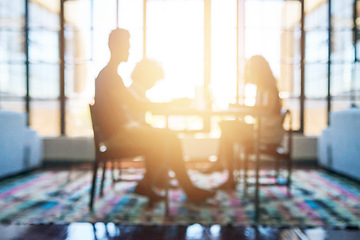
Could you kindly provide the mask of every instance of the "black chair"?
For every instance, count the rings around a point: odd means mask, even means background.
[[[93,211],[94,197],[96,190],[97,175],[98,169],[102,167],[102,173],[100,189],[100,196],[103,196],[103,190],[106,170],[108,165],[111,164],[112,169],[112,173],[113,183],[117,182],[122,180],[121,177],[115,179],[114,171],[114,167],[115,163],[118,163],[128,159],[131,159],[138,156],[135,154],[131,153],[131,149],[123,149],[119,148],[115,149],[111,149],[103,143],[103,139],[100,128],[99,123],[96,117],[96,105],[89,104],[89,106],[91,117],[93,132],[94,136],[95,158],[93,169],[92,185],[90,193],[90,197],[89,208]]]
[[[94,197],[96,190],[97,175],[98,169],[102,167],[102,173],[100,189],[100,196],[103,196],[103,190],[105,178],[105,174],[107,166],[111,163],[112,181],[113,183],[121,181],[135,181],[121,178],[121,166],[119,169],[119,173],[117,178],[114,173],[115,169],[115,164],[121,164],[122,162],[132,160],[139,156],[135,151],[136,145],[132,148],[125,146],[122,148],[117,147],[115,150],[104,144],[102,135],[100,125],[97,119],[96,108],[96,104],[93,105],[89,104],[90,111],[93,130],[94,135],[95,157],[93,168],[92,185],[90,193],[90,198],[89,207],[92,212],[93,209]],[[168,212],[168,188],[166,185],[165,189],[166,205],[166,215]]]
[[[260,186],[287,186],[288,194],[291,195],[291,191],[292,158],[292,119],[290,110],[282,110],[283,122],[285,132],[282,143],[278,145],[268,144],[260,144],[259,149],[260,158],[259,165],[260,163],[259,170],[264,169],[261,165],[267,160],[267,163],[274,165],[274,169],[275,174],[269,173],[270,171],[265,171],[269,174],[263,175],[259,175]],[[249,168],[248,166],[251,160],[249,156],[255,154],[254,147],[252,146],[245,146],[243,149],[243,170],[242,179],[244,186],[244,192],[246,195],[248,186],[255,185],[255,180],[251,181],[249,180],[254,176],[250,176],[248,172]],[[268,170],[271,170],[271,165],[264,168]],[[269,180],[272,179],[272,182],[263,182],[263,180]],[[280,174],[286,171],[285,177]]]

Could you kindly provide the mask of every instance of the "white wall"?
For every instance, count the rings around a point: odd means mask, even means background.
[[[94,147],[92,138],[84,137],[75,138],[65,137],[47,137],[43,138],[44,150],[44,161],[92,161],[94,158]],[[186,159],[207,159],[209,156],[217,154],[218,142],[218,138],[194,138],[190,136],[183,136],[182,139],[184,155]],[[293,135],[293,159],[298,160],[315,160],[317,157],[317,136],[312,137],[299,135]]]

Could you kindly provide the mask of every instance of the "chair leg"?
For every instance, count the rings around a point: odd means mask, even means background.
[[[101,183],[100,191],[100,195],[102,198],[103,194],[103,190],[105,178],[106,166],[106,161],[104,161],[103,168]]]
[[[291,191],[292,177],[291,179],[292,171],[292,161],[291,156],[288,156],[287,161],[288,159],[288,172],[287,181],[288,195],[291,196]]]
[[[68,184],[71,180],[71,176],[73,171],[73,164],[71,164],[70,167],[67,178],[67,179]]]
[[[244,169],[245,163],[244,165],[245,160],[245,156],[243,147],[240,147],[238,151],[237,160],[238,166],[237,170],[238,168],[238,183],[244,182]]]
[[[116,163],[114,159],[111,163],[111,170],[112,182],[114,186],[115,180],[115,172],[114,174],[115,168],[115,163]]]
[[[282,159],[278,157],[276,157],[275,162],[275,175],[276,183],[279,183],[279,181],[280,173],[279,175],[280,169],[280,162]]]
[[[164,152],[164,160],[165,158],[164,164],[164,168],[166,173],[165,186],[165,211],[164,213],[166,218],[169,218],[170,216],[169,198],[169,194],[170,176],[169,177],[170,170],[169,155],[169,142],[165,140],[169,139],[167,136],[164,140],[165,151]]]
[[[165,216],[168,217],[169,217],[170,213],[169,208],[169,189],[170,181],[169,172],[167,169],[166,173],[167,177],[166,175],[165,191]]]
[[[244,173],[243,171],[243,176],[244,192],[244,196],[248,195],[247,194],[247,190],[248,186],[247,187],[248,179],[248,161],[249,161],[247,152],[246,151],[245,149],[244,158],[243,167],[244,167],[243,169]]]
[[[235,183],[237,184],[239,183],[241,179],[240,180],[241,163],[241,159],[240,152],[237,145],[236,147],[235,145],[234,150],[234,168],[234,172],[233,174]]]
[[[93,173],[92,184],[90,194],[90,200],[89,205],[90,211],[93,211],[94,196],[96,187],[96,183],[97,173],[98,166],[99,164],[97,160],[96,159],[93,167]]]
[[[118,174],[118,180],[120,181],[122,178],[122,162],[121,161],[117,163],[118,165],[117,164]]]
[[[122,162],[115,159],[112,163],[112,171],[111,169],[112,175],[112,181],[113,185],[117,182],[124,180],[120,177],[122,177]],[[117,174],[115,174],[115,172],[117,169]]]

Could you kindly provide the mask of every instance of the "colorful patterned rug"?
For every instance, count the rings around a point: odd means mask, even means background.
[[[218,191],[214,198],[201,205],[197,205],[187,201],[181,189],[170,190],[170,217],[164,217],[164,203],[158,203],[152,207],[148,205],[147,199],[132,193],[136,182],[122,182],[112,185],[110,181],[105,182],[104,197],[97,197],[95,201],[95,208],[93,213],[89,212],[88,206],[91,175],[89,171],[83,170],[81,171],[71,171],[70,181],[68,171],[39,171],[9,179],[0,182],[0,223],[25,224],[64,224],[72,222],[112,222],[126,224],[166,225],[186,225],[196,223],[207,225],[214,224],[239,226],[254,224],[254,205],[250,197],[253,192],[252,187],[248,191],[248,197],[244,197],[241,184],[236,191]],[[292,192],[293,196],[289,198],[285,187],[261,187],[260,192],[261,220],[258,224],[277,227],[289,227],[293,226],[304,227],[320,226],[327,227],[360,227],[360,189],[359,184],[333,174],[317,170],[296,170],[293,174],[293,185]],[[190,170],[190,175],[195,184],[207,188],[215,187],[227,176],[221,173],[209,175],[204,175],[194,170]],[[124,176],[136,179],[141,178],[142,174],[141,170],[129,169],[124,171]]]

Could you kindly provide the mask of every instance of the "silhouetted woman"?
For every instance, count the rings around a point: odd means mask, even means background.
[[[261,118],[261,143],[266,144],[278,144],[281,142],[284,132],[282,125],[283,119],[281,112],[281,101],[279,97],[279,92],[276,84],[276,80],[268,63],[265,58],[259,55],[255,55],[246,62],[245,69],[245,84],[249,83],[257,86],[255,106],[249,108],[261,111],[266,111],[267,114]],[[251,147],[254,143],[254,129],[253,124],[248,124],[241,120],[226,120],[219,123],[221,130],[221,135],[219,144],[218,161],[205,172],[206,173],[221,170],[225,167],[228,171],[228,180],[218,188],[235,188],[235,183],[233,174],[234,166],[234,143],[239,143],[246,147]]]

